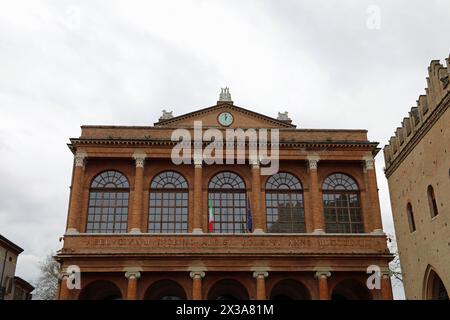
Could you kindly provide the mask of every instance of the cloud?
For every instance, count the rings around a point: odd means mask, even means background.
[[[66,146],[69,137],[79,136],[81,124],[111,124],[150,125],[157,120],[162,109],[172,110],[177,115],[214,104],[221,86],[229,85],[235,103],[274,117],[277,111],[288,110],[295,123],[304,128],[367,128],[371,140],[385,143],[425,86],[426,68],[430,60],[447,57],[449,48],[442,35],[450,29],[448,17],[450,6],[447,1],[341,1],[337,3],[320,0],[313,3],[304,1],[199,1],[112,1],[108,2],[34,1],[9,2],[3,6],[0,15],[0,198],[0,231],[26,249],[17,267],[26,277],[35,278],[37,258],[59,248],[58,238],[64,230],[67,211],[72,158]],[[383,221],[388,232],[393,233],[387,184],[382,171],[383,159],[380,155],[376,161]],[[369,4],[380,7],[380,29],[370,31],[366,26]]]

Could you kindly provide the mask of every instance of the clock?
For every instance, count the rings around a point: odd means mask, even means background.
[[[231,113],[227,112],[222,112],[224,113],[219,114],[218,118],[218,122],[223,126],[229,126],[233,123],[234,119],[233,115]]]

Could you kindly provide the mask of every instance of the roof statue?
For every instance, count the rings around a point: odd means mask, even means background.
[[[159,119],[159,121],[171,119],[173,118],[173,111],[166,111],[164,108],[162,111],[162,115]]]
[[[284,112],[278,112],[278,115],[277,120],[283,121],[290,122],[292,121],[290,117],[288,116],[288,112],[286,111]]]
[[[231,95],[228,87],[224,87],[226,88],[221,88],[221,92],[219,97],[219,101],[224,102],[232,102]]]

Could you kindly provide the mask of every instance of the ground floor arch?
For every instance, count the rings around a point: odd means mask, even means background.
[[[182,286],[175,281],[168,279],[159,280],[150,285],[146,291],[144,295],[144,300],[186,300],[187,298],[185,290]]]
[[[331,300],[371,300],[373,299],[372,295],[369,290],[365,284],[358,280],[350,279],[346,279],[348,280],[343,280],[337,283],[331,291]]]
[[[81,290],[79,296],[79,300],[121,300],[123,297],[120,289],[113,282],[105,280],[98,280],[90,283]]]
[[[209,300],[249,300],[249,295],[247,290],[245,286],[240,283],[239,281],[231,279],[224,279],[220,280],[213,284],[208,293],[207,298]]]
[[[449,300],[449,297],[447,289],[444,284],[442,280],[436,271],[429,265],[426,271],[425,278],[424,284],[425,282],[424,298],[427,300]]]
[[[272,289],[270,293],[270,300],[310,300],[311,296],[308,288],[304,284],[299,281],[292,279],[286,279],[277,282]]]

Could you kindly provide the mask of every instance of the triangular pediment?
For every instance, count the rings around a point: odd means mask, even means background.
[[[296,126],[289,122],[275,119],[241,107],[236,106],[231,103],[219,103],[219,104],[182,115],[174,117],[169,119],[161,120],[153,125],[160,127],[191,127],[194,125],[194,121],[202,121],[203,127],[232,128],[295,128]],[[225,112],[231,113],[233,121],[230,125],[222,125],[219,120],[219,116]]]

